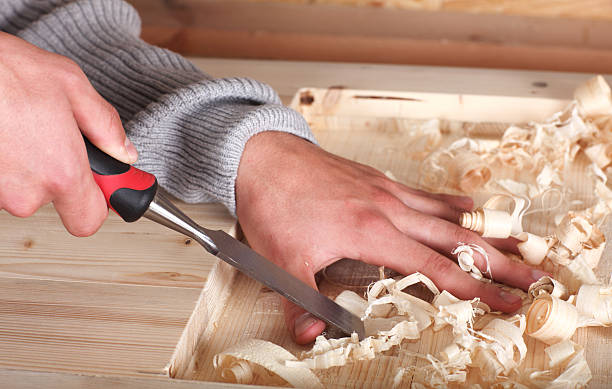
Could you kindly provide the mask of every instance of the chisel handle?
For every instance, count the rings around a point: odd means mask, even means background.
[[[139,219],[147,210],[157,191],[158,184],[155,176],[119,161],[110,156],[99,149],[84,137],[90,166],[95,180],[104,195],[109,208],[116,212],[125,222],[133,222]]]

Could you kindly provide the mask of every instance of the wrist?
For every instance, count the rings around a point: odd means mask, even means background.
[[[287,186],[288,176],[291,180],[291,171],[295,171],[292,166],[300,163],[297,157],[308,158],[308,154],[319,152],[319,147],[297,136],[288,133],[277,131],[265,131],[254,136],[249,139],[242,154],[235,183],[236,205],[236,213],[240,219],[241,210],[251,206],[260,200],[271,201],[266,193]]]

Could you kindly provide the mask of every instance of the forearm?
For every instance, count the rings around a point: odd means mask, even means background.
[[[307,125],[297,113],[282,106],[276,93],[266,85],[244,78],[214,79],[203,73],[179,55],[147,44],[139,39],[140,21],[132,7],[119,0],[92,0],[72,3],[44,13],[16,34],[42,48],[70,57],[79,64],[97,90],[118,110],[128,134],[140,152],[138,166],[157,175],[161,185],[178,197],[191,202],[220,200],[233,212],[235,208],[234,186],[240,159],[246,143],[253,135],[268,130],[288,132],[314,141]]]

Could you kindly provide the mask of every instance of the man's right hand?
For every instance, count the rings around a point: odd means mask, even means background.
[[[118,114],[114,108],[97,93],[77,64],[67,58],[42,50],[14,36],[0,32],[0,210],[4,209],[14,216],[28,217],[44,204],[52,202],[69,232],[77,236],[89,236],[97,231],[107,216],[108,209],[103,195],[93,179],[81,133],[102,150],[119,160],[128,163],[135,163],[137,155],[135,148],[127,139]]]

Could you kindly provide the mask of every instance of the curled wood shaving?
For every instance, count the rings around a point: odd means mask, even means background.
[[[593,229],[593,225],[585,218],[570,211],[562,220],[557,229],[555,234],[560,244],[569,250],[571,254],[578,254],[582,249],[584,244],[589,238]]]
[[[404,339],[418,339],[420,335],[415,322],[412,322],[404,320],[395,325],[390,331],[380,331],[376,337],[371,336],[359,341],[355,333],[351,338],[331,339],[327,339],[322,336],[317,337],[312,350],[303,354],[299,361],[293,360],[287,360],[285,363],[287,367],[299,367],[311,369],[325,369],[336,366],[342,366],[356,361],[373,359],[378,354],[400,344]]]
[[[598,168],[603,169],[610,165],[612,161],[612,145],[599,143],[588,147],[585,149],[585,153],[589,158]]]
[[[394,387],[402,384],[403,377],[412,372],[411,388],[446,387],[453,383],[464,384],[471,367],[477,367],[487,386],[510,388],[552,388],[583,387],[592,379],[582,348],[569,340],[578,326],[612,326],[612,285],[600,286],[593,270],[599,263],[606,241],[599,227],[612,211],[612,191],[607,183],[612,174],[612,102],[610,88],[602,77],[595,77],[575,91],[575,102],[543,122],[508,127],[499,141],[487,142],[463,138],[440,150],[433,151],[421,164],[419,182],[422,187],[434,191],[447,188],[468,192],[494,188],[509,195],[495,196],[474,212],[462,215],[461,225],[488,237],[516,237],[521,241],[518,246],[525,263],[554,268],[555,279],[545,277],[530,287],[529,294],[533,299],[526,314],[504,320],[490,314],[487,306],[476,300],[464,301],[445,291],[440,292],[426,276],[415,274],[399,280],[383,279],[371,285],[365,299],[352,292],[342,292],[337,299],[338,303],[363,319],[368,337],[360,342],[355,335],[347,338],[328,340],[320,336],[312,350],[299,358],[273,350],[264,352],[275,355],[274,363],[240,357],[252,351],[232,350],[214,358],[221,375],[236,382],[246,382],[266,375],[265,370],[284,366],[288,372],[294,369],[321,369],[375,357],[379,353],[400,345],[404,341],[418,338],[423,330],[433,324],[434,331],[451,325],[454,340],[442,348],[438,357],[401,351],[429,362],[423,366],[401,366],[393,379]],[[567,213],[567,209],[577,209],[586,205],[584,200],[566,200],[568,192],[563,187],[571,163],[581,150],[591,162],[589,173],[598,201],[583,209]],[[523,332],[550,345],[545,351],[549,359],[549,370],[539,371],[520,367],[526,352]],[[553,216],[558,226],[552,236],[543,237],[523,230],[522,219],[525,214],[557,210],[563,212]],[[439,122],[424,125],[420,141],[428,152],[440,143]],[[477,250],[470,244],[455,251],[461,268],[477,276],[473,255]],[[405,288],[418,282],[425,283],[435,296],[430,303],[403,292]],[[490,166],[500,166],[510,173],[504,177],[493,177]],[[551,193],[558,194],[556,206],[546,207],[543,200]],[[507,177],[522,177],[523,172],[536,177],[530,182],[518,182]],[[269,373],[271,379],[301,385],[284,376]],[[539,198],[543,208],[527,211],[531,201]],[[302,385],[317,388],[317,383]],[[246,349],[258,347],[248,343]]]
[[[575,306],[568,302],[547,294],[540,294],[532,303],[527,313],[527,322],[526,333],[531,336],[547,344],[553,344],[570,338],[574,333],[578,325],[578,312]]]
[[[612,285],[605,287],[598,285],[582,285],[580,288],[576,297],[576,305],[578,312],[584,317],[583,325],[588,326],[612,326]]]
[[[508,213],[504,211],[495,210],[484,208],[479,208],[474,211],[462,213],[460,217],[460,225],[463,227],[478,233],[484,237],[499,238],[506,238],[511,235],[512,227],[512,216]]]
[[[475,348],[475,355],[473,359],[473,364],[479,367],[484,374],[487,381],[494,381],[500,374],[507,375],[523,361],[526,355],[527,348],[522,336],[526,325],[524,316],[519,315],[512,320],[493,319],[486,327],[476,334],[484,340],[478,342]]]
[[[493,277],[491,271],[489,259],[488,255],[483,248],[475,244],[469,244],[458,242],[458,246],[450,253],[457,256],[458,263],[461,269],[469,273],[474,278],[479,280],[483,279],[483,275],[475,265],[474,262],[474,252],[477,252],[483,256],[486,264],[486,271],[491,279]]]
[[[569,340],[547,347],[545,351],[549,358],[551,367],[557,367],[561,368],[562,372],[559,376],[549,382],[547,388],[580,388],[585,387],[592,378],[592,374],[584,356],[584,351],[582,347]],[[570,352],[570,346],[573,352],[568,356]]]
[[[257,339],[249,339],[217,355],[213,358],[213,365],[220,373],[222,380],[226,382],[246,384],[252,383],[257,376],[268,384],[279,384],[288,383],[297,388],[323,388],[322,384],[313,372],[309,369],[298,366],[292,367],[287,367],[286,362],[298,360],[295,356],[283,348],[272,343]]]
[[[538,297],[543,294],[547,294],[560,299],[565,299],[569,298],[567,288],[558,281],[548,276],[544,276],[534,283],[529,287],[528,294],[534,299]]]
[[[587,117],[596,117],[602,115],[612,115],[612,109],[611,90],[604,78],[600,74],[576,88],[574,93],[574,97],[577,101],[583,115]]]
[[[530,265],[535,266],[539,265],[542,263],[546,256],[550,247],[552,246],[553,240],[544,238],[531,233],[523,232],[516,237],[522,241],[517,244],[518,249],[525,262]]]
[[[477,191],[484,187],[490,179],[492,174],[487,162],[480,156],[484,153],[479,144],[468,138],[463,138],[456,141],[444,150],[433,152],[424,160],[420,167],[421,185],[432,191],[436,191],[446,186],[455,188],[463,192],[470,193]]]
[[[513,196],[503,195],[494,195],[482,207],[470,212],[465,212],[460,215],[460,225],[465,228],[477,232],[484,237],[499,238],[507,238],[511,236],[517,236],[523,232],[522,219],[529,205],[525,199]]]

